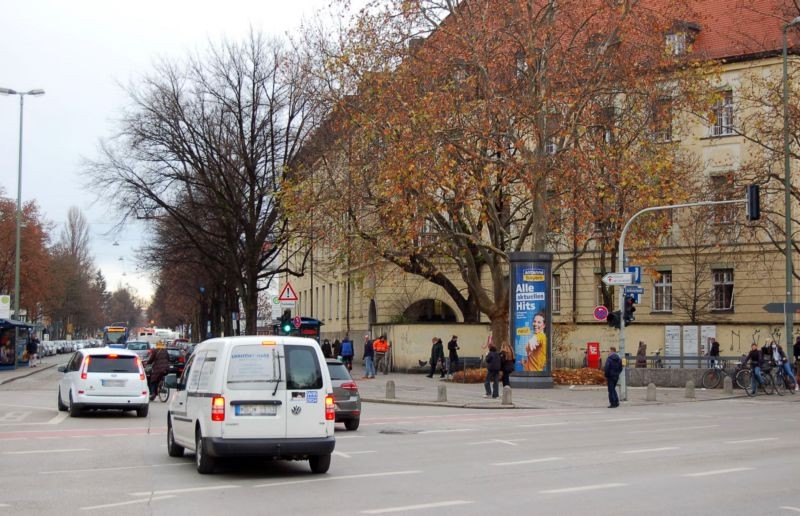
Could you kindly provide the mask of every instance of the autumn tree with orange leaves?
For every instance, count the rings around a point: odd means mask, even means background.
[[[292,220],[342,264],[352,267],[379,258],[442,287],[453,299],[467,321],[476,321],[479,312],[489,316],[497,343],[508,338],[508,256],[514,251],[599,251],[601,268],[614,264],[617,238],[627,218],[643,207],[683,200],[690,186],[691,165],[668,140],[658,140],[666,116],[677,117],[703,100],[702,78],[706,70],[665,49],[663,36],[692,15],[683,2],[506,0],[477,1],[394,0],[369,3],[335,45],[319,39],[321,74],[328,78],[331,115],[294,169],[285,205],[294,207]],[[653,217],[629,238],[635,243],[652,242],[665,232],[669,222]]]

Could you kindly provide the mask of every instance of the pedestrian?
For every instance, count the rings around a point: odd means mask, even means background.
[[[352,370],[352,362],[354,354],[354,350],[352,342],[349,338],[349,336],[345,336],[341,344],[341,351],[342,362],[347,366],[348,370]]]
[[[616,386],[619,379],[619,375],[623,372],[622,360],[618,354],[616,348],[612,346],[604,367],[604,375],[607,381],[608,390],[609,406],[608,408],[617,408],[619,405],[619,399],[616,390]]]
[[[364,344],[363,358],[365,365],[365,375],[362,377],[366,379],[375,378],[374,355],[373,342],[369,339],[369,334],[365,335]]]
[[[785,380],[791,380],[793,386],[793,390],[796,391],[800,390],[800,386],[798,386],[797,378],[795,376],[793,372],[787,356],[785,352],[780,344],[776,344],[777,353],[779,357],[777,361],[778,366],[782,368],[784,372]]]
[[[458,362],[459,358],[457,352],[460,348],[457,341],[458,336],[453,335],[451,340],[448,343],[448,376],[451,377],[458,369]]]
[[[793,346],[793,356],[797,362],[800,357],[800,335],[798,335],[795,342]]]
[[[321,347],[321,351],[322,351],[325,358],[331,358],[332,354],[332,350],[330,342],[328,339],[324,339],[322,344]]]
[[[390,347],[385,334],[383,334],[373,342],[373,347],[375,355],[374,362],[375,360],[375,367],[376,371],[381,371],[385,374],[388,374],[388,357],[387,357]]]
[[[763,355],[762,351],[758,349],[758,345],[755,343],[751,343],[751,350],[746,359],[750,366],[751,372],[751,384],[750,388],[752,393],[755,394],[758,386],[761,385],[763,390],[764,382],[761,371],[763,363]]]
[[[36,367],[36,362],[38,350],[38,346],[35,337],[29,337],[26,343],[26,349],[28,356],[29,367]]]
[[[514,372],[516,360],[514,352],[510,342],[506,341],[502,345],[500,353],[501,360],[502,380],[502,386],[510,386],[510,375]]]
[[[718,363],[720,354],[720,345],[713,336],[710,339],[710,344],[711,344],[709,352],[711,367],[713,367]]]
[[[428,378],[432,378],[435,372],[437,365],[441,365],[441,374],[440,378],[445,378],[445,372],[443,344],[441,339],[434,337],[432,339],[432,344],[430,362],[430,372],[427,376]]]
[[[341,359],[341,344],[338,338],[334,340],[332,347],[332,357],[334,358]]]
[[[147,361],[147,365],[151,366],[148,384],[150,396],[150,401],[154,400],[157,394],[158,385],[161,379],[168,373],[169,367],[169,355],[162,341],[158,341],[156,349],[151,354]]]
[[[486,358],[487,372],[484,383],[485,391],[484,398],[489,398],[490,396],[495,399],[499,397],[499,390],[498,379],[501,369],[501,357],[497,352],[496,347],[492,345],[489,347],[489,351]],[[490,381],[492,386],[490,391]]]
[[[639,346],[637,352],[635,366],[637,368],[647,368],[646,349],[646,345],[643,341],[639,341]]]

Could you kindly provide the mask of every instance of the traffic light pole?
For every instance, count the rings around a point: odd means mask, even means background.
[[[624,248],[625,238],[629,228],[634,220],[642,214],[650,212],[676,209],[690,207],[747,203],[747,198],[743,199],[718,201],[709,201],[652,207],[641,210],[632,216],[625,225],[620,235],[618,250],[618,256],[617,273],[624,273]],[[624,302],[625,297],[624,292],[624,288],[619,288],[618,299],[618,305],[620,309],[619,353],[623,359],[624,368],[619,382],[622,400],[627,402],[627,359],[625,353],[625,331]]]

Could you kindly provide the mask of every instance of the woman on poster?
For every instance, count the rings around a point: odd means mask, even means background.
[[[541,312],[534,316],[533,323],[533,334],[530,338],[525,348],[526,358],[523,364],[523,371],[541,372],[545,370],[547,362],[547,339],[545,331],[545,315]]]

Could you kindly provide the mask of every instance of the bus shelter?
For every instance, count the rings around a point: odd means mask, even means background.
[[[14,369],[19,365],[27,365],[28,361],[25,345],[30,335],[31,325],[23,322],[12,319],[0,319],[0,369]]]

